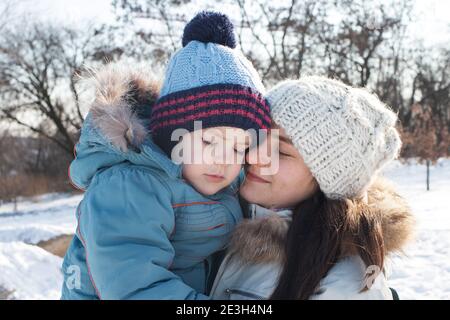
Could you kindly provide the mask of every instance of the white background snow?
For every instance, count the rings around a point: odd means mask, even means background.
[[[415,163],[403,164],[396,161],[385,170],[385,175],[396,184],[400,193],[408,199],[418,222],[416,239],[406,250],[406,255],[393,257],[390,285],[399,291],[401,299],[450,299],[450,159],[441,159],[436,165],[431,167],[431,191],[426,191],[425,179],[426,171],[425,166]],[[47,240],[62,234],[72,234],[76,228],[75,209],[83,195],[69,195],[53,194],[19,202],[18,212],[14,213],[12,204],[0,205],[0,289],[14,292],[8,298],[21,299],[59,299],[62,276],[60,270],[62,259],[34,245],[42,240]]]

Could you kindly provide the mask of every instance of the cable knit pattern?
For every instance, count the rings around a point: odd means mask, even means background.
[[[361,88],[354,88],[346,85],[339,81],[315,76],[305,77],[300,80],[289,80],[282,82],[269,91],[267,96],[271,109],[273,120],[286,131],[316,179],[322,191],[331,199],[353,198],[362,196],[370,184],[376,172],[388,162],[397,157],[401,146],[401,141],[395,126],[397,116],[383,103],[376,96]]]
[[[245,129],[268,129],[271,123],[270,116],[270,111],[264,98],[265,89],[257,72],[250,62],[236,46],[232,23],[226,15],[215,12],[204,11],[196,15],[186,26],[183,35],[183,47],[171,57],[166,70],[164,83],[160,92],[160,96],[150,115],[150,131],[155,142],[169,155],[177,142],[171,140],[171,135],[174,130],[182,128],[191,131],[195,130],[194,121],[201,121],[203,129],[214,127],[227,126]]]
[[[207,85],[222,84],[232,84],[244,86],[254,89],[264,94],[265,90],[260,78],[250,61],[238,50],[214,43],[205,43],[195,40],[190,42],[184,47],[175,53],[172,57],[167,68],[165,79],[160,94],[162,96],[176,92]]]

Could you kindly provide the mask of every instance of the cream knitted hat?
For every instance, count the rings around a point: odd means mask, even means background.
[[[395,126],[397,116],[383,103],[374,95],[364,89],[350,87],[339,81],[315,76],[311,76],[296,80],[289,80],[281,82],[266,94],[271,107],[272,117],[276,124],[284,129],[302,156],[304,161],[316,179],[321,189],[327,197],[333,199],[354,198],[363,196],[378,170],[398,155],[401,145],[401,141]]]

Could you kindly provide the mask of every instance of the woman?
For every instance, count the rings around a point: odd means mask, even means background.
[[[374,96],[363,89],[349,87],[338,81],[319,77],[307,77],[297,81],[286,81],[276,86],[266,95],[272,109],[274,128],[266,141],[267,145],[279,140],[278,152],[265,159],[260,153],[257,164],[248,166],[246,179],[240,191],[242,197],[252,204],[250,210],[252,218],[237,227],[226,256],[219,270],[210,295],[216,299],[393,299],[386,280],[386,259],[388,254],[400,250],[410,237],[413,224],[413,219],[405,202],[387,183],[376,177],[382,167],[397,156],[401,145],[400,138],[394,126],[397,118],[394,113]],[[271,164],[275,156],[279,157],[278,171],[270,176],[262,170]]]

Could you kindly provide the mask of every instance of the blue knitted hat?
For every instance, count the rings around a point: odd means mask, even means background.
[[[257,72],[252,65],[236,47],[236,42],[232,23],[226,15],[220,13],[204,11],[196,15],[185,27],[182,41],[183,47],[174,54],[169,61],[159,99],[152,108],[150,123],[153,140],[169,155],[177,141],[171,141],[171,135],[174,129],[183,128],[193,132],[195,121],[202,121],[202,128],[225,126],[235,127],[245,129],[268,129],[271,123],[269,106],[264,97],[265,89]]]

